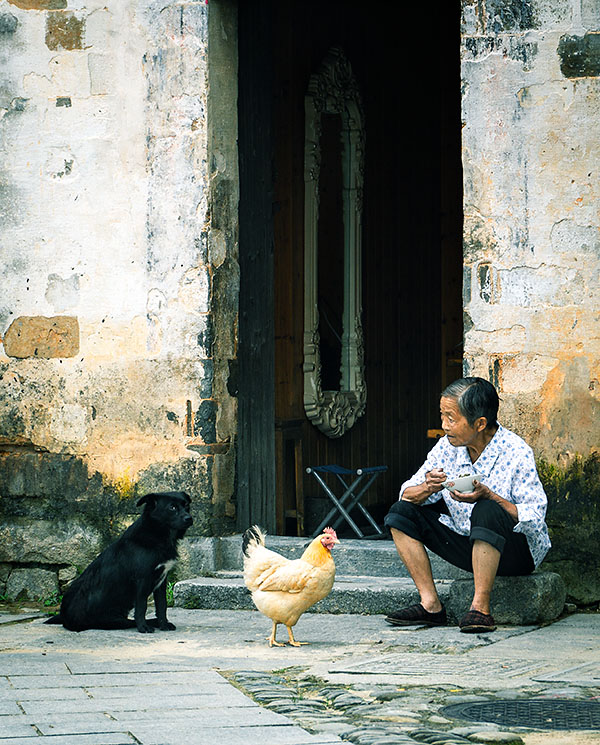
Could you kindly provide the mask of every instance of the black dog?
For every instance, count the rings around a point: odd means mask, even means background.
[[[166,578],[177,557],[177,544],[193,522],[190,512],[190,497],[184,492],[149,493],[137,501],[138,506],[144,504],[143,513],[116,541],[103,551],[67,589],[63,598],[59,615],[49,618],[46,623],[62,624],[67,629],[74,631],[90,629],[122,629],[136,627],[140,633],[153,633],[155,626],[162,630],[174,630],[175,626],[167,620]],[[156,619],[146,620],[147,601],[152,592],[155,599]],[[127,614],[134,608],[134,620],[129,619]]]

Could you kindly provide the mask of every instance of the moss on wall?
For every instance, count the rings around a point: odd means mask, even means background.
[[[589,457],[576,456],[566,468],[542,460],[538,461],[538,471],[548,497],[548,508],[547,521],[553,546],[544,563],[544,568],[559,572],[565,581],[570,598],[579,604],[585,605],[600,602],[600,578],[598,574],[600,563],[600,453],[592,453]]]
[[[183,490],[191,495],[194,524],[189,532],[189,536],[208,535],[214,531],[215,516],[211,498],[212,458],[193,457],[166,464],[156,463],[139,474],[134,480],[125,475],[116,479],[111,479],[97,471],[92,471],[81,456],[40,451],[26,443],[20,446],[0,444],[0,594],[12,592],[15,598],[22,588],[29,600],[44,595],[45,591],[37,579],[38,575],[47,583],[49,576],[59,591],[103,549],[140,515],[141,510],[137,505],[138,498],[151,491]],[[27,578],[27,585],[16,581],[17,575]]]

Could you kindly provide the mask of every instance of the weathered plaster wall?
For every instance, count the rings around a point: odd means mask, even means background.
[[[0,0],[0,338],[0,459],[1,560],[6,578],[10,563],[64,567],[78,562],[55,545],[43,556],[17,548],[27,543],[26,516],[36,513],[42,532],[69,532],[72,512],[80,529],[80,552],[84,559],[106,537],[101,518],[136,511],[130,498],[152,489],[185,489],[193,497],[196,534],[226,529],[233,515],[235,399],[227,385],[235,356],[237,283],[236,187],[229,186],[227,208],[216,206],[226,183],[238,183],[235,153],[212,136],[210,79],[227,67],[229,83],[213,93],[221,110],[234,88],[235,16],[217,2],[212,19],[205,1],[96,0]],[[208,70],[209,24],[217,28],[222,60]],[[225,132],[235,140],[232,123]]]
[[[579,455],[585,458],[600,446],[600,187],[598,167],[600,156],[600,4],[595,0],[489,0],[485,3],[463,0],[462,36],[464,209],[465,215],[464,246],[465,367],[468,373],[490,377],[500,388],[502,422],[526,438],[541,459],[564,469]],[[600,556],[591,539],[600,529],[597,523],[585,527],[591,543],[583,550],[595,570]],[[556,527],[554,558],[568,552],[568,539]],[[582,513],[572,509],[572,528],[583,520]],[[549,521],[558,513],[550,503]],[[563,521],[568,504],[559,510]]]
[[[600,187],[597,164],[600,158],[600,6],[597,2],[492,0],[484,4],[464,2],[462,43],[465,242],[465,355],[469,371],[493,376],[502,390],[504,420],[524,435],[547,459],[589,452],[600,444],[600,291]]]

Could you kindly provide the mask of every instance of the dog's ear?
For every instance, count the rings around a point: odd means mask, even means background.
[[[187,507],[189,507],[191,504],[191,497],[186,493],[185,492],[181,492],[181,496],[185,499]]]
[[[137,506],[140,506],[147,503],[151,503],[154,504],[156,500],[157,496],[155,493],[150,493],[141,497],[137,502]]]

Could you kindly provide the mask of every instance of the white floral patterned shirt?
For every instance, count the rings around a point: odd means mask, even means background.
[[[435,468],[442,468],[450,481],[462,475],[478,473],[482,476],[481,481],[495,493],[517,506],[518,520],[513,531],[523,533],[526,537],[535,566],[539,566],[551,545],[545,520],[547,505],[547,498],[537,472],[533,451],[518,435],[500,425],[494,436],[480,455],[476,462],[472,463],[466,446],[454,447],[444,435],[428,453],[426,461],[412,478],[403,483],[400,492],[400,500],[406,487],[419,485],[424,482],[426,473]],[[468,535],[470,531],[470,515],[474,505],[454,500],[446,488],[431,495],[423,504],[432,504],[443,498],[448,508],[449,515],[441,514],[440,521],[459,534]]]

